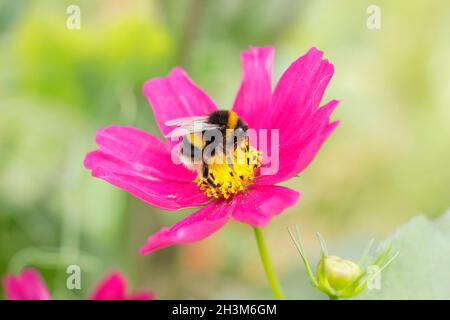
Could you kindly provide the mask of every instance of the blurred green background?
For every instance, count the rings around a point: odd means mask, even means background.
[[[333,118],[343,121],[308,169],[285,185],[301,190],[303,196],[299,204],[273,220],[265,230],[271,256],[289,298],[325,298],[308,287],[305,274],[286,230],[287,226],[298,223],[302,231],[307,251],[316,261],[319,251],[314,235],[318,230],[326,237],[330,252],[355,259],[371,236],[380,240],[419,212],[435,218],[450,206],[450,68],[449,57],[450,5],[449,1],[374,1],[218,0],[55,1],[0,0],[0,274],[19,271],[24,265],[33,265],[42,272],[55,298],[83,298],[98,279],[111,269],[120,269],[127,275],[132,288],[149,288],[160,298],[271,298],[250,227],[233,221],[212,237],[196,244],[171,247],[140,258],[138,251],[147,236],[185,216],[188,212],[166,212],[151,207],[103,181],[92,178],[82,164],[85,153],[95,148],[94,137],[96,129],[111,124],[135,126],[159,135],[150,108],[141,91],[143,82],[152,77],[166,75],[174,65],[184,66],[194,80],[224,109],[231,105],[240,82],[240,51],[251,45],[273,45],[276,49],[274,75],[275,81],[290,63],[312,46],[320,48],[335,66],[336,71],[324,99],[339,98],[341,103]],[[82,268],[82,289],[71,291],[65,288],[66,268],[71,263]],[[81,30],[66,29],[67,7],[73,3],[81,7]],[[368,30],[366,8],[373,3],[381,8],[381,30]]]

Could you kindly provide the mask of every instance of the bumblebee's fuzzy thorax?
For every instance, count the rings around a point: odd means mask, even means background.
[[[209,197],[217,199],[221,198],[228,199],[233,195],[244,190],[253,183],[257,171],[261,165],[261,152],[249,145],[247,140],[235,148],[231,159],[232,164],[220,160],[209,164],[209,172],[207,177],[203,177],[201,173],[198,174],[195,180],[194,180],[203,192]],[[214,185],[210,183],[212,181]]]

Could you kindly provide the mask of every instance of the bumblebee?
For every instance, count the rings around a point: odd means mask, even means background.
[[[233,159],[236,149],[240,146],[248,150],[248,126],[234,111],[216,111],[206,116],[182,118],[167,121],[165,124],[169,126],[178,126],[165,137],[173,138],[182,137],[179,154],[182,162],[189,169],[197,171],[200,176],[212,187],[217,187],[209,168],[211,163],[226,163],[231,169],[231,174],[233,174]]]

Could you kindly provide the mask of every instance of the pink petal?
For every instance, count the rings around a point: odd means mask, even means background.
[[[295,131],[291,133],[292,138],[284,141],[280,138],[279,166],[278,173],[271,175],[262,175],[257,178],[256,184],[261,185],[272,185],[291,178],[297,175],[305,169],[313,159],[324,142],[339,124],[339,121],[329,122],[330,115],[338,104],[338,100],[332,100],[324,106],[318,109],[307,119],[306,124],[301,132]]]
[[[139,129],[116,126],[112,126],[97,131],[96,141],[100,149],[92,152],[87,155],[84,163],[86,167],[92,170],[92,175],[107,181],[118,187],[123,189],[146,202],[163,209],[177,209],[204,204],[209,200],[199,189],[193,181],[196,174],[187,170],[182,164],[177,165],[172,162],[168,144]]]
[[[298,59],[284,72],[275,89],[272,100],[272,104],[269,112],[270,116],[265,116],[265,123],[267,128],[280,128],[286,125],[293,127],[298,126],[298,122],[305,114],[310,113],[319,106],[324,92],[334,72],[334,67],[326,60],[322,59],[324,53],[312,47],[306,54]]]
[[[150,300],[154,299],[153,294],[145,291],[142,291],[129,295],[128,296],[126,292],[127,286],[125,277],[119,272],[112,272],[99,282],[99,283],[93,291],[89,299],[92,300]]]
[[[153,294],[149,292],[141,291],[142,292],[137,292],[132,294],[127,297],[128,300],[154,300],[155,298]]]
[[[50,300],[51,296],[48,290],[46,285],[39,274],[33,269],[29,268],[22,271],[22,273],[18,276],[8,275],[4,278],[5,288],[5,295],[7,299],[12,300]]]
[[[324,92],[334,72],[334,67],[326,60],[321,59],[324,53],[312,47],[308,53],[297,60],[286,70],[276,87],[273,95],[271,107],[263,121],[266,129],[279,129],[279,172],[273,176],[263,176],[257,183],[268,184],[277,183],[293,176],[305,169],[317,152],[324,141],[337,125],[337,123],[330,123],[329,119],[332,112],[338,104],[338,100],[333,100],[321,108],[319,106]]]
[[[143,90],[144,94],[148,99],[153,109],[154,115],[160,129],[163,135],[167,135],[173,128],[165,125],[166,121],[178,118],[194,116],[204,116],[218,109],[209,96],[202,90],[190,79],[182,68],[176,66],[166,78],[155,78],[147,81],[144,85]]]
[[[113,272],[103,279],[99,283],[93,291],[89,299],[92,300],[126,300],[126,281],[122,275],[118,272]]]
[[[141,248],[140,253],[143,255],[168,246],[176,244],[196,242],[209,236],[220,229],[229,219],[234,209],[234,203],[225,201],[214,201],[168,228],[163,228],[155,234],[149,237],[146,244]]]
[[[234,201],[236,201],[236,208],[233,213],[233,219],[249,224],[255,227],[263,227],[270,221],[273,216],[279,214],[288,208],[295,205],[299,198],[300,193],[287,187],[277,186],[253,186],[244,193],[240,193],[234,197]]]
[[[263,118],[261,113],[269,109],[272,94],[271,89],[271,78],[274,49],[271,47],[263,47],[259,48],[255,47],[245,51],[241,52],[242,68],[243,71],[241,85],[234,103],[233,110],[236,112],[246,121],[250,128],[256,129],[260,128],[260,123]]]

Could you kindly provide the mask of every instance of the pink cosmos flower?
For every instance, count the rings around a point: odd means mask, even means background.
[[[300,193],[287,187],[275,185],[297,175],[305,169],[314,157],[323,143],[338,125],[338,121],[330,122],[330,115],[339,103],[333,100],[320,107],[323,94],[334,72],[333,65],[322,58],[323,53],[315,48],[310,49],[305,55],[297,59],[284,73],[272,92],[271,78],[274,49],[270,47],[254,47],[241,53],[243,73],[242,81],[233,105],[232,110],[253,129],[279,129],[279,170],[274,175],[261,175],[259,170],[250,170],[250,178],[245,181],[245,189],[231,190],[232,196],[228,198],[213,197],[195,183],[197,174],[172,161],[170,152],[174,146],[172,141],[160,139],[136,128],[120,126],[110,126],[97,132],[96,141],[100,149],[87,154],[84,165],[92,171],[92,175],[123,189],[144,201],[161,209],[174,210],[197,206],[204,206],[197,211],[168,228],[163,228],[149,238],[139,252],[143,254],[175,244],[195,242],[205,238],[217,231],[232,219],[257,227],[265,226],[271,219],[296,203]],[[154,78],[145,83],[143,90],[153,109],[154,115],[162,134],[165,136],[174,128],[166,125],[167,121],[179,118],[207,115],[219,109],[209,96],[194,84],[181,67],[175,67],[166,78]]]
[[[22,273],[17,276],[11,275],[6,275],[4,279],[5,295],[8,300],[50,300],[52,298],[44,281],[37,271],[31,268],[27,268],[22,271]],[[152,294],[144,291],[128,294],[126,292],[126,279],[118,272],[112,272],[100,282],[89,296],[90,300],[150,300],[154,298]]]
[[[4,279],[5,295],[7,299],[12,300],[50,300],[51,296],[48,290],[46,285],[39,274],[33,269],[28,268],[23,270],[21,274],[17,276],[11,275],[6,275]]]
[[[127,295],[127,287],[125,278],[118,272],[112,272],[106,277],[98,283],[89,297],[90,300],[153,300],[154,298],[153,294],[145,291],[138,291]]]

